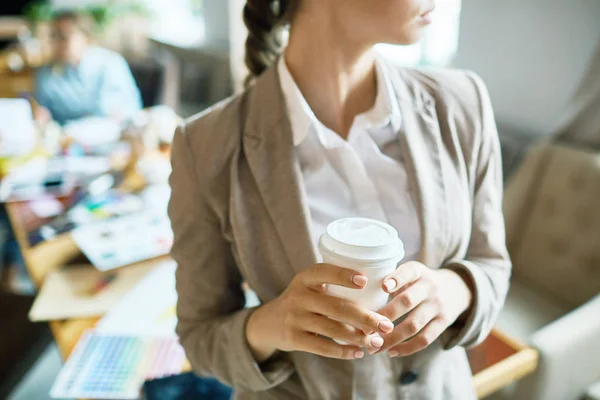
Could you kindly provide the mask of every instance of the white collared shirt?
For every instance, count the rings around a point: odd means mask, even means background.
[[[401,143],[399,138],[402,121],[399,104],[389,78],[378,59],[376,65],[378,87],[376,101],[372,109],[356,117],[346,140],[321,123],[316,117],[297,86],[286,65],[282,56],[277,67],[292,129],[294,146],[300,164],[311,222],[310,229],[314,247],[330,222],[343,217],[367,217],[386,222],[396,228],[405,246],[406,254],[405,260],[414,260],[418,254],[421,238],[419,222],[414,199],[409,190],[406,172],[403,164]]]

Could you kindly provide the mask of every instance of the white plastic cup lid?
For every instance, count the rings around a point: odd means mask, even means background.
[[[399,262],[405,256],[403,242],[399,239],[397,231],[392,226],[377,220],[365,218],[346,218],[331,222],[320,239],[319,248],[322,253],[329,253],[336,256],[364,262],[384,262],[395,259]]]

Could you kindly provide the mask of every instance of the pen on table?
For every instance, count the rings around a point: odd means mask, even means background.
[[[117,274],[110,274],[104,276],[98,281],[94,284],[94,285],[88,292],[88,296],[93,296],[97,295],[107,288],[117,277]]]

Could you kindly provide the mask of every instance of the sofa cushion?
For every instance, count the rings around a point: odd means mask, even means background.
[[[507,296],[504,308],[497,321],[496,326],[501,331],[526,343],[533,333],[564,315],[570,311],[570,307],[564,304],[562,304],[550,295],[544,292],[539,289],[526,284],[518,280],[513,279]]]
[[[582,304],[600,292],[600,214],[599,210],[600,188],[600,155],[592,151],[555,144],[548,144],[541,155],[539,151],[533,152],[539,161],[535,163],[523,162],[523,168],[535,168],[536,172],[519,171],[508,185],[522,186],[520,191],[508,189],[505,207],[511,206],[513,210],[507,214],[507,225],[511,226],[508,240],[513,261],[515,276],[522,278],[545,290],[558,300],[567,304],[573,308]],[[525,187],[518,182],[522,176],[534,177]],[[514,210],[514,203],[520,203],[518,213]]]

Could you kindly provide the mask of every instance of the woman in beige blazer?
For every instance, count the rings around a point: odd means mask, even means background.
[[[469,399],[475,397],[464,348],[481,342],[489,332],[503,304],[510,274],[501,208],[502,186],[498,139],[489,97],[479,77],[465,71],[402,69],[377,58],[372,51],[375,43],[411,44],[418,40],[430,20],[431,0],[248,0],[243,14],[249,31],[246,61],[253,79],[246,91],[185,122],[178,130],[173,143],[170,214],[175,237],[172,253],[177,262],[178,335],[196,373],[215,377],[234,387],[238,399]],[[362,196],[370,193],[374,204],[414,247],[414,255],[383,282],[382,289],[391,293],[390,303],[376,313],[326,294],[325,284],[337,284],[360,290],[367,278],[351,270],[318,263],[315,239],[319,224],[326,223],[339,212],[362,217]],[[350,151],[367,172],[361,184],[370,190],[353,191],[349,181],[359,179],[359,171],[330,172],[343,167],[332,155],[336,148]],[[246,308],[242,281],[255,290],[263,305]],[[287,23],[292,24],[283,59],[276,37]],[[371,119],[383,115],[382,123],[370,124]],[[404,219],[393,220],[401,210]]]

